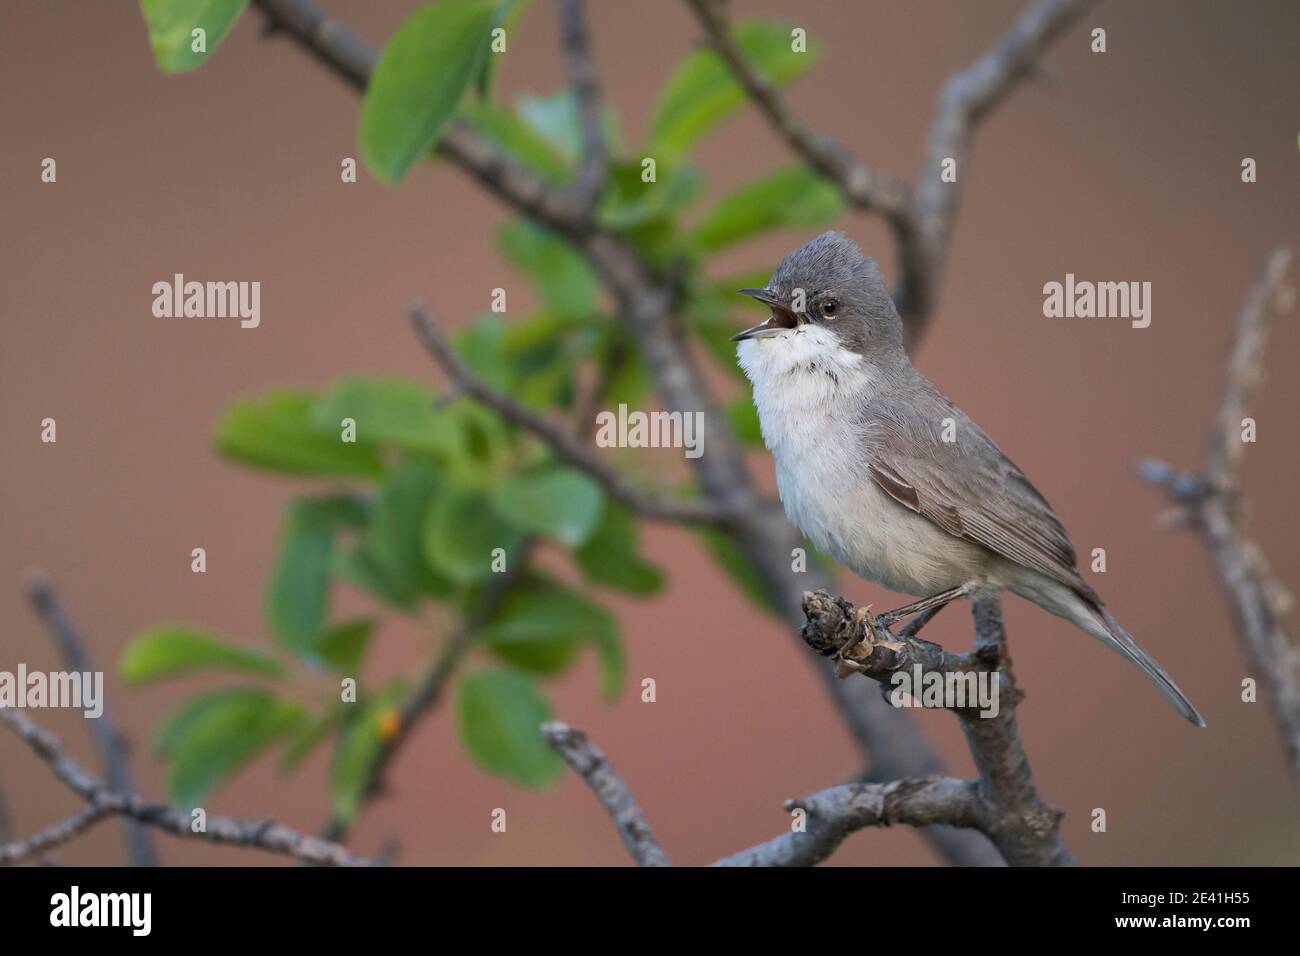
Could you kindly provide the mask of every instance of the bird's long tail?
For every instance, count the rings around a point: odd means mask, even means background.
[[[1184,718],[1197,726],[1204,727],[1205,721],[1190,701],[1167,673],[1133,638],[1103,606],[1095,605],[1093,611],[1095,626],[1085,629],[1137,665],[1147,677]]]

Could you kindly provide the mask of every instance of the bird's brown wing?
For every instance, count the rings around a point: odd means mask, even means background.
[[[945,532],[976,543],[1005,558],[1054,579],[1095,603],[1097,597],[1077,573],[1074,547],[1049,504],[1024,475],[971,420],[935,392],[943,407],[935,409],[938,417],[878,414],[872,439],[866,448],[870,473],[878,486],[902,505],[928,519]],[[945,418],[955,419],[955,442],[942,441],[940,422]]]

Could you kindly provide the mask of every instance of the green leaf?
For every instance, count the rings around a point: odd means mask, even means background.
[[[136,637],[122,653],[120,664],[121,677],[128,683],[140,684],[195,671],[213,669],[231,670],[271,677],[280,677],[284,670],[280,661],[262,653],[230,644],[216,635],[199,629],[177,626],[162,626],[145,631]]]
[[[497,483],[490,491],[491,505],[499,516],[517,528],[549,536],[568,546],[579,545],[591,534],[600,518],[605,494],[597,484],[583,473],[571,468],[554,467],[547,470],[509,477]]]
[[[662,162],[673,162],[689,151],[701,135],[745,102],[746,94],[717,54],[710,50],[699,50],[689,55],[672,75],[661,93],[652,124],[652,154]],[[790,28],[765,22],[749,21],[734,26],[733,36],[747,60],[763,79],[774,86],[787,82],[811,68],[819,50],[810,42],[806,53],[793,52]]]
[[[424,521],[442,484],[437,468],[429,462],[413,459],[399,462],[389,472],[381,488],[363,544],[366,554],[366,562],[383,580],[382,593],[392,595],[399,606],[410,607],[423,595],[442,597],[450,593],[452,586],[448,579],[434,573],[425,560],[422,541]]]
[[[609,610],[578,593],[554,582],[540,578],[526,587],[515,591],[506,598],[500,610],[480,632],[479,638],[491,652],[531,674],[550,677],[563,672],[571,666],[584,643],[591,643],[600,657],[602,693],[611,698],[618,694],[625,675],[625,664],[617,620]]]
[[[439,494],[426,514],[422,533],[423,552],[431,567],[459,584],[466,584],[485,579],[492,573],[493,551],[499,547],[505,550],[507,562],[515,559],[521,538],[520,532],[498,516],[490,506],[486,495],[479,491],[449,484]]]
[[[774,597],[770,594],[748,555],[728,536],[713,529],[705,529],[700,532],[710,552],[719,565],[757,606],[777,616],[782,614],[781,608]]]
[[[508,152],[516,159],[553,183],[563,183],[572,178],[573,167],[572,158],[559,150],[551,140],[513,111],[485,103],[467,103],[462,108],[462,114],[490,139]]]
[[[283,750],[275,768],[281,773],[293,773],[318,746],[321,742],[342,724],[350,705],[335,703],[319,715],[307,717],[296,723],[286,737]]]
[[[611,168],[606,197],[598,212],[599,222],[608,228],[623,231],[643,228],[654,223],[667,220],[695,200],[703,184],[697,169],[689,165],[676,166],[665,162],[657,162],[655,182],[643,182],[641,162],[615,163]]]
[[[761,426],[756,407],[751,399],[747,397],[742,397],[731,403],[728,409],[728,417],[732,428],[737,436],[744,444],[760,447],[764,444],[761,430]]]
[[[839,190],[826,179],[801,166],[780,170],[725,196],[692,235],[691,240],[702,253],[712,253],[772,229],[811,227],[835,218],[843,211],[843,203]]]
[[[498,244],[507,261],[530,278],[538,286],[543,306],[558,315],[582,317],[593,313],[596,307],[598,282],[589,265],[568,243],[548,231],[523,220],[514,220],[502,227],[498,234]]]
[[[588,582],[643,596],[656,594],[663,586],[665,576],[659,568],[643,560],[638,553],[639,530],[636,521],[626,509],[609,503],[606,507],[602,520],[587,541],[573,553]]]
[[[489,53],[490,31],[496,5],[488,0],[440,0],[409,16],[386,45],[371,76],[362,108],[360,137],[363,160],[377,178],[390,184],[400,181],[412,165],[430,152]]]
[[[351,822],[365,798],[371,780],[371,773],[376,757],[395,728],[402,689],[400,684],[394,683],[364,705],[347,725],[336,744],[330,771],[331,794],[334,814],[346,822]]]
[[[280,538],[278,558],[268,588],[266,609],[268,622],[275,637],[281,644],[298,652],[306,652],[322,633],[328,614],[334,539],[340,516],[347,514],[338,510],[336,498],[299,498],[292,506]]]
[[[195,69],[213,52],[238,19],[247,5],[249,0],[140,0],[141,11],[147,26],[151,45],[157,66],[163,72],[180,72]],[[204,52],[195,52],[193,48],[195,40],[192,32],[195,28],[204,30]]]
[[[487,670],[465,676],[458,685],[457,706],[459,727],[462,741],[471,758],[485,770],[527,787],[540,788],[551,784],[563,769],[562,761],[552,752],[540,733],[539,726],[550,719],[552,712],[549,702],[538,692],[533,682],[519,673],[502,670]]]
[[[312,423],[322,434],[341,433],[343,419],[350,418],[356,422],[356,438],[372,444],[391,444],[410,450],[451,456],[461,452],[460,432],[453,418],[435,408],[433,396],[423,385],[405,379],[354,377],[335,385],[316,402],[311,415]]]
[[[530,0],[499,0],[493,13],[489,33],[499,27],[504,30],[508,48],[513,40],[515,29]],[[496,72],[503,54],[489,54],[484,59],[478,70],[474,82],[476,94],[482,99],[486,99],[490,96]]]
[[[315,644],[313,648],[314,655],[341,674],[347,676],[355,676],[358,672],[366,650],[372,637],[376,621],[375,617],[360,617],[340,623],[328,629]]]
[[[176,804],[188,807],[198,805],[213,788],[304,719],[304,712],[298,704],[279,699],[263,691],[235,688],[202,696],[183,706],[160,730],[157,740],[157,750],[172,761],[167,788]]]
[[[219,453],[238,462],[269,470],[302,476],[347,476],[376,477],[382,474],[383,466],[376,448],[364,441],[344,443],[340,427],[324,432],[314,426],[311,417],[315,397],[306,391],[278,391],[254,400],[237,400],[227,407],[218,424],[215,444]]]

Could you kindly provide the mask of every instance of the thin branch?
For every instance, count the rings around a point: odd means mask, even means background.
[[[788,801],[785,805],[786,812],[805,811],[803,827],[717,861],[712,865],[722,867],[790,867],[815,865],[827,859],[849,835],[863,828],[901,824],[924,827],[940,824],[949,826],[979,828],[987,825],[988,813],[975,782],[941,777],[924,779],[852,784],[832,788],[802,799]]]
[[[559,16],[561,43],[566,56],[569,75],[582,131],[583,151],[582,165],[575,188],[578,204],[589,218],[594,213],[603,196],[608,173],[608,155],[603,129],[599,78],[590,50],[583,0],[559,0]]]
[[[436,707],[443,697],[452,677],[482,629],[498,611],[504,599],[526,574],[535,539],[527,537],[521,543],[503,571],[493,575],[469,611],[432,661],[403,702],[394,732],[382,742],[367,770],[363,801],[369,801],[382,792],[387,769],[408,739],[416,724]],[[327,840],[342,841],[350,831],[353,821],[335,814],[327,822],[320,833]]]
[[[877,173],[856,159],[843,144],[825,134],[813,130],[788,103],[776,87],[749,62],[730,33],[721,4],[714,0],[686,0],[705,31],[707,43],[723,60],[772,128],[805,163],[837,185],[848,202],[865,211],[880,211],[890,218],[907,216],[910,202],[910,190],[902,181],[890,175]]]
[[[250,847],[297,858],[307,862],[344,866],[374,865],[372,861],[354,856],[337,844],[303,834],[270,820],[250,820],[208,815],[204,829],[198,832],[192,830],[192,813],[182,808],[147,802],[139,795],[113,790],[65,754],[57,737],[39,728],[23,712],[10,708],[0,708],[0,721],[16,733],[40,759],[48,765],[57,778],[85,801],[93,811],[127,817],[184,838]],[[99,818],[88,813],[75,816],[61,826],[77,825],[84,829]],[[42,831],[46,840],[51,839],[51,830]]]
[[[954,710],[960,721],[979,774],[980,789],[989,817],[978,827],[985,832],[1010,865],[1071,865],[1076,861],[1059,836],[1060,811],[1043,802],[1034,788],[1028,760],[1020,737],[1014,710],[1023,696],[1014,683],[999,603],[995,600],[975,601],[976,646],[972,655],[951,655],[929,641],[890,634],[844,599],[820,590],[804,595],[806,621],[801,635],[810,648],[823,656],[841,653],[845,676],[855,671],[888,687],[894,674],[934,671],[940,674],[989,674],[997,677],[999,694],[996,713],[985,717],[972,707]]]
[[[1204,473],[1184,472],[1158,460],[1140,462],[1139,474],[1163,488],[1177,506],[1183,524],[1196,528],[1204,539],[1229,600],[1250,665],[1261,678],[1283,741],[1291,773],[1300,783],[1300,651],[1282,626],[1282,619],[1290,612],[1293,601],[1258,547],[1245,536],[1242,516],[1244,509],[1239,488],[1239,470],[1244,447],[1241,437],[1244,416],[1263,376],[1262,361],[1267,318],[1283,304],[1285,278],[1292,256],[1285,248],[1274,250],[1246,297],[1231,343],[1224,393],[1212,429]]]
[[[409,313],[411,322],[422,344],[459,390],[500,414],[544,442],[562,460],[585,472],[598,483],[615,499],[635,513],[649,519],[708,525],[725,524],[725,514],[706,501],[675,500],[638,487],[629,482],[622,472],[603,458],[591,447],[561,424],[551,421],[482,381],[464,365],[434,319],[422,305],[412,304]]]
[[[1047,51],[1097,0],[1034,0],[1020,15],[1007,33],[975,63],[950,78],[941,94],[939,110],[932,123],[927,149],[915,192],[913,216],[920,234],[924,258],[904,274],[900,309],[908,326],[909,342],[914,348],[924,333],[937,298],[937,286],[945,261],[948,241],[960,201],[962,187],[970,175],[967,165],[975,128],[1022,81],[1031,76]],[[956,161],[957,181],[944,182],[940,173],[947,158]]]
[[[49,579],[41,572],[31,571],[26,575],[25,588],[29,602],[52,636],[68,669],[73,672],[91,673],[95,671],[84,641],[59,599]],[[134,790],[129,758],[123,737],[112,720],[105,701],[100,716],[91,722],[91,732],[109,788],[126,792]],[[158,862],[153,840],[147,829],[135,820],[124,818],[123,825],[131,864],[137,866],[156,866]]]
[[[610,815],[628,851],[639,866],[656,867],[670,866],[669,861],[632,794],[601,750],[581,731],[559,722],[542,724],[541,731],[547,742],[586,783]]]
[[[99,805],[90,805],[56,824],[23,839],[0,845],[0,865],[9,865],[21,862],[48,850],[68,842],[111,814],[106,807]]]

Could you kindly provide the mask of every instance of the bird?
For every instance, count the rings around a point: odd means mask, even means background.
[[[875,618],[887,627],[912,614],[931,616],[953,600],[991,597],[1007,590],[1070,622],[1133,662],[1185,719],[1202,728],[1205,721],[1169,675],[1118,622],[1078,571],[1075,548],[1049,503],[985,432],[911,363],[904,347],[903,325],[877,264],[844,234],[830,230],[785,256],[765,288],[738,290],[771,308],[769,319],[735,335],[738,364],[750,382],[764,442],[774,457],[779,495],[788,518],[813,545],[865,579],[920,600]]]

